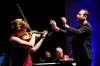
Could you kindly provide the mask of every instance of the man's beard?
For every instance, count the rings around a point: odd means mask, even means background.
[[[81,23],[79,24],[83,24],[84,20],[85,19],[79,19],[77,20]]]

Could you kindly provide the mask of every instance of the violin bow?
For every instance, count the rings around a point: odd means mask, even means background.
[[[32,31],[34,33],[39,34],[43,34],[43,32],[41,32],[33,31],[32,30],[26,18],[25,17],[23,12],[19,4],[17,2],[17,5],[18,9],[22,16],[25,21],[25,22],[29,29],[29,31]]]
[[[17,2],[17,5],[18,9],[22,16],[25,21],[25,22],[28,27],[30,31],[32,31],[31,27],[30,27],[28,22],[27,19],[26,19],[24,14],[19,4]]]

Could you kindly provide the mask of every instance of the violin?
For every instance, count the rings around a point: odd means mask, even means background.
[[[23,33],[25,34],[21,36],[21,40],[22,39],[27,41],[31,39],[32,35],[30,32],[25,32],[27,33]]]
[[[18,37],[23,40],[28,41],[31,39],[32,35],[32,33],[30,32],[15,32],[13,35],[17,37]]]
[[[35,30],[34,30],[30,32],[16,32],[16,36],[23,40],[28,41],[31,39],[33,32],[35,35],[36,39],[41,37],[42,34],[43,36],[43,32],[39,32]]]

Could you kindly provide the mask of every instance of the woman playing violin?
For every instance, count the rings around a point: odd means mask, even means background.
[[[39,49],[42,44],[42,43],[44,40],[48,32],[46,30],[42,32],[42,36],[41,34],[42,38],[41,36],[40,41],[39,39],[37,43],[36,40],[37,34],[36,33],[28,32],[27,31],[28,28],[27,25],[23,19],[19,18],[17,19],[15,19],[12,24],[13,32],[9,39],[13,47],[12,60],[12,66],[32,66],[32,61],[31,54],[29,53],[34,52],[35,52]]]

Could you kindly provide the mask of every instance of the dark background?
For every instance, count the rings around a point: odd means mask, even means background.
[[[46,29],[49,31],[50,31],[50,27],[49,22],[50,19],[54,19],[58,20],[59,23],[59,21],[61,16],[65,16],[69,19],[70,23],[73,27],[79,25],[76,23],[76,19],[75,17],[77,13],[81,8],[85,8],[89,10],[90,14],[90,16],[89,20],[92,25],[93,29],[92,41],[93,51],[92,49],[93,53],[93,61],[92,65],[95,66],[100,66],[99,62],[100,60],[100,50],[99,52],[100,48],[99,49],[100,45],[100,28],[99,30],[100,26],[100,11],[99,4],[100,4],[99,0],[1,0],[0,3],[0,40],[1,48],[1,52],[5,51],[8,52],[7,49],[11,48],[9,47],[7,42],[6,41],[11,32],[11,27],[10,29],[11,23],[11,21],[15,19],[15,18],[22,17],[21,13],[19,11],[17,6],[15,5],[18,3],[20,5],[25,16],[32,29],[35,29],[39,31],[42,31]]]

